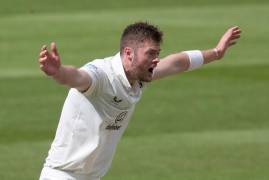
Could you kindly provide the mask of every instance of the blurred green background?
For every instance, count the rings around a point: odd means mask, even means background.
[[[269,5],[265,0],[256,1],[246,0],[227,0],[223,1],[203,0],[192,1],[186,0],[147,0],[128,1],[124,0],[113,1],[71,0],[46,1],[28,0],[1,0],[0,13],[0,147],[0,180],[21,180],[38,179],[45,158],[55,133],[62,105],[68,89],[58,85],[40,72],[37,61],[40,47],[44,44],[48,44],[52,41],[56,41],[64,64],[72,64],[78,67],[96,58],[101,58],[115,54],[119,48],[119,39],[122,31],[125,26],[136,21],[148,21],[159,26],[165,33],[161,56],[178,51],[193,49],[205,49],[214,47],[225,30],[232,25],[239,25],[243,32],[239,43],[231,49],[223,60],[206,66],[198,70],[171,77],[152,83],[147,87],[124,136],[118,147],[111,170],[103,179],[108,180],[166,180],[269,180],[269,152],[269,113],[268,109],[269,95],[268,33]]]

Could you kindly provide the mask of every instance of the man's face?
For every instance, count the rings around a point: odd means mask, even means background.
[[[149,40],[147,40],[145,41],[135,49],[134,54],[134,58],[132,62],[132,68],[134,72],[132,73],[136,76],[135,79],[146,82],[148,82],[152,81],[153,73],[154,68],[156,67],[159,61],[160,45],[160,44],[154,42]]]

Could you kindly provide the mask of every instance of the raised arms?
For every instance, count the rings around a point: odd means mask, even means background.
[[[160,61],[154,71],[153,79],[155,80],[158,79],[171,75],[175,74],[188,70],[190,66],[190,62],[188,54],[185,52],[180,52],[178,53],[172,54],[167,56]],[[223,35],[219,41],[216,47],[211,49],[201,51],[203,58],[203,64],[206,64],[212,62],[212,61],[221,59],[225,54],[229,47],[235,44],[237,39],[241,37],[240,36],[241,31],[239,27],[235,26],[236,27],[229,28]]]

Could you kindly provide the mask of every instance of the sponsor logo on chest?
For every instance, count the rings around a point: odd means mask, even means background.
[[[125,119],[128,112],[129,111],[124,111],[122,112],[117,115],[112,123],[106,126],[106,129],[109,130],[118,130],[122,127],[122,123],[124,119]]]

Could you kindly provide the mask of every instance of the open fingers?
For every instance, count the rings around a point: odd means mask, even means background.
[[[238,35],[233,35],[231,38],[232,40],[237,39],[241,37],[240,34],[236,34]]]
[[[39,61],[40,65],[42,65],[43,67],[44,64],[51,56],[48,50],[47,51],[47,47],[48,46],[44,45],[41,47],[41,51],[39,55]]]
[[[41,49],[41,51],[48,49],[47,48],[46,44],[45,46],[44,44]]]
[[[228,30],[226,34],[228,36],[225,36],[229,39],[227,39],[228,41],[228,45],[229,47],[231,43],[233,45],[234,43],[233,42],[241,37],[241,31],[239,27],[237,26],[233,26],[235,27],[232,27]]]
[[[44,50],[40,52],[39,57],[40,58],[42,58],[47,57],[45,58],[51,59],[51,54],[46,50]]]
[[[239,28],[235,29],[233,29],[233,32],[236,33],[241,33],[241,29]]]
[[[41,58],[47,56],[47,53],[49,53],[45,50],[44,50],[40,52],[39,57]]]
[[[231,41],[228,45],[229,47],[234,45],[238,42],[234,41]]]
[[[44,44],[41,48],[40,52],[40,56],[45,54],[45,53],[47,50],[47,46],[45,45]]]
[[[232,34],[240,34],[241,32],[241,31],[240,27],[236,26],[234,26],[230,28],[226,31]]]
[[[51,53],[47,50],[47,46],[45,45],[43,45],[41,49],[41,51],[39,55],[39,58],[47,57],[49,59],[53,58],[52,57]]]
[[[39,63],[43,64],[44,63],[49,59],[45,56],[46,57],[40,57],[39,59]]]
[[[241,32],[241,31],[239,27],[235,27],[232,32],[231,40],[235,40],[239,38],[240,38],[241,34],[240,36]]]
[[[232,29],[232,34],[235,35],[241,34],[241,29],[238,27],[236,27]]]
[[[236,30],[240,30],[240,27],[238,26],[234,26],[230,28],[231,30],[235,31]]]
[[[55,41],[54,43],[53,41],[50,46],[51,48],[52,55],[57,56],[58,56],[58,51],[56,45]]]
[[[233,35],[237,35],[241,34],[241,30],[239,28],[238,30],[234,30],[232,33]]]

